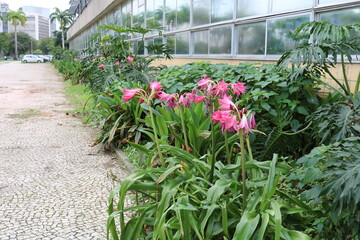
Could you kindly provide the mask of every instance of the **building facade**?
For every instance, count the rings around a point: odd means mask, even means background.
[[[56,22],[51,23],[49,18],[50,14],[50,10],[49,8],[45,8],[32,6],[24,6],[19,9],[23,11],[26,13],[30,13],[37,14],[43,17],[44,18],[40,21],[43,22],[43,19],[47,19],[47,21],[49,25],[49,32],[47,37],[51,37],[54,31],[56,31]],[[45,33],[42,33],[40,39],[43,38],[44,34]],[[40,31],[44,32],[44,28],[40,28],[42,29]],[[41,24],[43,24],[42,22]]]
[[[27,20],[25,26],[26,27],[24,27],[20,25],[17,26],[17,31],[26,33],[30,36],[36,40],[46,38],[50,36],[50,30],[49,19],[42,16],[38,14],[28,13],[26,13]],[[13,32],[15,31],[15,27],[10,22],[9,27],[9,32]]]
[[[6,20],[6,16],[9,11],[10,11],[9,9],[9,5],[7,3],[1,2],[0,3],[0,13],[2,17],[4,20],[5,21],[0,20],[0,32],[8,32],[8,25],[5,20]]]
[[[168,43],[174,47],[174,56],[180,58],[260,60],[277,60],[281,54],[295,46],[295,42],[290,37],[291,33],[304,22],[311,21],[328,21],[339,25],[350,24],[360,20],[360,1],[342,0],[290,0],[286,1],[280,0],[122,0],[73,0],[69,12],[77,15],[77,19],[68,32],[68,39],[70,43],[70,48],[80,50],[89,46],[88,41],[93,33],[97,33],[97,27],[104,24],[114,24],[125,26],[140,26],[145,27],[153,25],[154,23],[162,25],[165,29],[161,37],[155,33],[146,35],[144,43],[138,35],[129,40],[134,41],[134,47],[139,49],[142,54],[148,54],[143,46],[156,42]]]

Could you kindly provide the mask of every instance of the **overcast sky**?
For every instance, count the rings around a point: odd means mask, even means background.
[[[17,11],[20,7],[25,6],[34,6],[39,7],[50,8],[50,12],[54,11],[53,10],[53,8],[57,7],[61,10],[64,10],[69,8],[69,0],[0,0],[1,1],[6,3],[9,4],[9,9]]]

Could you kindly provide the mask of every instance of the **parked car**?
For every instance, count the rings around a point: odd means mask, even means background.
[[[24,55],[24,57],[23,57],[21,62],[26,63],[39,63],[44,62],[44,59],[40,57],[39,57],[36,55]]]

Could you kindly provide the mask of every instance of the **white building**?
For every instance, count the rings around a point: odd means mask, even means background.
[[[27,20],[26,23],[25,28],[20,25],[17,26],[17,31],[20,32],[24,32],[26,33],[36,40],[42,39],[50,36],[50,30],[49,19],[42,16],[38,14],[30,13],[26,13]],[[9,32],[14,32],[15,30],[14,26],[10,22],[9,27]]]

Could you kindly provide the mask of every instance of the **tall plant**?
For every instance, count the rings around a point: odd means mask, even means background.
[[[311,71],[329,75],[338,85],[341,89],[344,96],[354,95],[354,97],[359,90],[360,80],[360,72],[357,78],[353,94],[349,82],[349,78],[345,66],[346,62],[352,63],[353,55],[360,53],[360,39],[358,35],[360,32],[360,23],[342,26],[335,25],[327,22],[308,22],[301,25],[294,33],[295,38],[301,38],[299,39],[309,38],[310,42],[301,44],[301,45],[285,53],[278,62],[278,66],[281,68],[287,68],[289,64],[291,64],[294,72],[293,76],[296,76],[306,69],[310,69]],[[343,82],[330,71],[338,62],[341,66]],[[328,86],[329,85],[320,80],[319,81]],[[293,67],[299,67],[296,69]]]
[[[58,7],[54,8],[55,11],[49,15],[51,22],[52,23],[56,20],[58,21],[60,25],[60,29],[62,33],[62,48],[65,48],[65,40],[64,33],[67,28],[73,21],[71,16],[68,12],[68,10],[61,11]]]
[[[27,20],[27,19],[24,12],[22,11],[9,11],[11,12],[7,13],[6,20],[7,22],[11,22],[14,26],[15,40],[15,59],[19,58],[18,57],[18,51],[17,32],[17,27],[19,24],[24,27]]]

